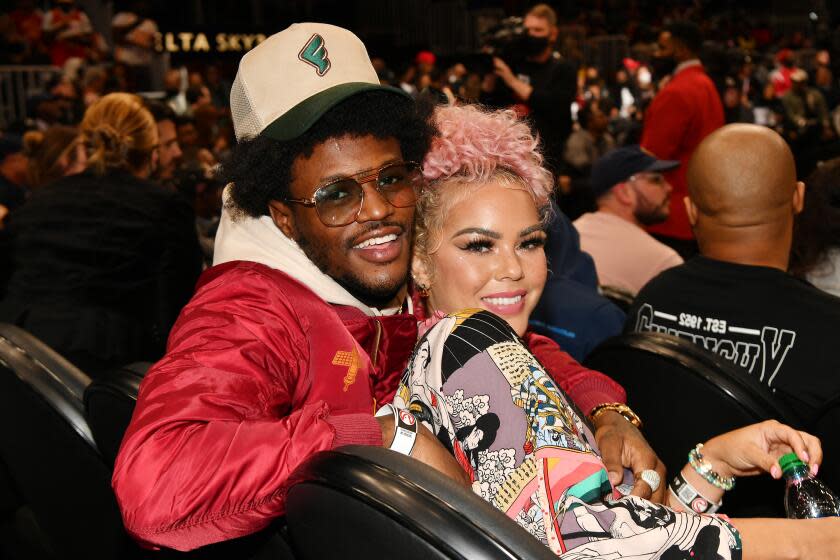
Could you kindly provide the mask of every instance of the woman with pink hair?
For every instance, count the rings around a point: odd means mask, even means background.
[[[543,249],[546,239],[545,227],[551,218],[552,175],[544,166],[538,143],[527,125],[511,111],[488,111],[473,105],[439,107],[433,116],[439,133],[423,163],[423,174],[428,183],[418,199],[412,272],[417,292],[415,311],[419,318],[434,321],[434,315],[470,308],[485,309],[505,319],[579,408],[588,415],[596,406],[606,403],[624,404],[626,397],[623,388],[605,375],[581,366],[552,340],[528,330],[528,318],[539,300],[547,277],[546,255]],[[636,430],[619,415],[600,414],[598,425],[606,427],[610,418],[635,441],[640,455],[636,470],[664,469],[656,456]],[[621,482],[622,470],[620,462],[610,462],[614,482]],[[654,497],[661,499],[665,493],[657,493]]]
[[[543,247],[546,235],[542,226],[548,220],[553,180],[551,173],[543,167],[537,141],[526,124],[518,120],[513,111],[487,112],[471,104],[470,106],[439,106],[434,117],[439,133],[424,161],[423,172],[428,186],[420,196],[416,225],[415,250],[412,272],[417,286],[424,296],[423,308],[444,309],[452,299],[465,297],[462,291],[470,288],[463,281],[457,284],[434,282],[432,278],[447,274],[448,270],[438,270],[433,261],[438,253],[452,248],[447,235],[462,214],[469,221],[478,209],[503,210],[499,226],[507,226],[514,222],[506,213],[521,211],[528,227],[515,249],[522,258],[525,281],[524,293],[505,297],[493,297],[497,294],[474,293],[473,307],[485,307],[505,318],[521,335],[525,333],[529,314],[539,299],[547,272]],[[481,255],[492,249],[485,231],[469,231],[465,246],[467,256]]]
[[[415,308],[426,329],[409,362],[393,405],[410,410],[454,455],[469,476],[475,491],[563,558],[742,558],[742,536],[749,558],[781,558],[799,546],[794,557],[829,558],[840,541],[840,520],[735,520],[692,512],[701,504],[712,514],[735,477],[767,471],[780,478],[778,458],[791,449],[814,469],[823,456],[817,439],[775,422],[765,422],[713,438],[694,451],[699,469],[687,465],[674,482],[706,499],[687,503],[672,492],[665,498],[660,464],[630,420],[638,420],[623,403],[624,391],[602,374],[583,368],[550,340],[528,332],[528,316],[538,301],[548,273],[543,249],[552,183],[530,129],[510,111],[491,112],[475,106],[438,107],[434,118],[439,132],[422,166],[428,184],[419,197],[412,273],[418,296]],[[636,478],[633,494],[656,492],[653,498],[667,506],[631,494],[619,485],[622,462],[632,467]],[[808,529],[809,540],[792,538],[800,530]],[[629,459],[619,449],[635,448]]]

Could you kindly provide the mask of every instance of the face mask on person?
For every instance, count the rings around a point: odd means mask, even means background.
[[[671,74],[677,66],[677,61],[672,57],[666,56],[664,57],[654,57],[651,62],[654,77],[657,81]]]
[[[541,54],[549,45],[549,41],[548,37],[536,37],[529,35],[523,38],[522,46],[525,56],[535,56]]]

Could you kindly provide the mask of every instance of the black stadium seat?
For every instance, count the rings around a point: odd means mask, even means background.
[[[85,389],[84,402],[87,418],[97,445],[108,466],[113,467],[118,450],[135,408],[140,383],[151,364],[147,362],[137,362],[99,376]]]
[[[644,434],[672,475],[686,463],[688,451],[696,445],[724,432],[768,419],[776,419],[802,429],[801,421],[791,408],[773,398],[766,387],[726,360],[686,340],[662,333],[630,333],[609,339],[592,351],[585,361],[586,366],[605,373],[622,385],[627,392],[627,402],[644,421]],[[767,475],[740,479],[735,489],[725,495],[723,511],[731,516],[783,516],[783,485]]]
[[[162,558],[293,558],[285,542],[287,532],[297,537],[295,558],[326,558],[335,556],[340,549],[344,558],[379,558],[385,550],[398,550],[399,558],[554,558],[548,550],[503,515],[467,490],[456,487],[445,478],[413,460],[381,448],[348,447],[315,456],[297,472],[297,484],[289,493],[287,520],[294,520],[295,524],[284,529],[282,519],[261,534],[205,548],[190,554],[164,553]],[[136,402],[138,387],[149,364],[134,364],[95,379],[86,389],[85,402],[95,437],[111,465]],[[423,541],[423,532],[445,537],[446,543]],[[382,508],[396,508],[404,514],[396,520],[384,514]],[[462,556],[447,554],[448,549],[467,552]],[[331,534],[330,539],[324,539],[325,530]],[[357,542],[338,540],[351,537]]]
[[[288,533],[297,558],[308,560],[336,557],[360,559],[389,557],[405,560],[454,559],[545,559],[557,558],[549,550],[503,514],[475,495],[424,464],[384,448],[348,446],[337,450],[321,452],[306,461],[294,474],[287,497],[287,513]]]
[[[819,477],[836,493],[840,493],[840,395],[831,400],[823,408],[814,424],[807,427],[808,431],[821,438],[824,455],[824,461],[819,472]]]
[[[632,306],[635,297],[630,293],[617,287],[602,285],[598,287],[599,294],[608,299],[618,307],[626,314]]]
[[[38,537],[44,547],[52,550],[54,558],[116,559],[133,557],[133,547],[123,529],[122,523],[110,485],[111,472],[100,456],[84,415],[83,393],[90,381],[88,377],[45,345],[21,329],[7,324],[0,325],[0,453],[13,483],[43,534]]]

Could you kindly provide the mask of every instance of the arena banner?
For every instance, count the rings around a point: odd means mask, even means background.
[[[226,54],[242,54],[250,50],[266,39],[267,33],[243,33],[219,31],[174,30],[156,33],[155,49],[162,53],[184,53],[213,55]]]

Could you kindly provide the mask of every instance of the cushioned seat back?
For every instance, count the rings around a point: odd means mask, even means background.
[[[298,559],[317,559],[335,557],[372,558],[399,558],[403,560],[428,560],[437,558],[490,559],[544,559],[557,558],[550,551],[511,520],[468,490],[459,486],[433,469],[415,460],[383,448],[349,446],[337,450],[318,453],[303,464],[294,474],[287,498],[287,518],[289,535]]]
[[[686,463],[688,451],[696,445],[724,432],[768,419],[776,419],[799,427],[799,421],[794,411],[782,403],[774,401],[768,390],[745,372],[722,358],[683,339],[660,333],[631,333],[607,340],[590,354],[584,362],[588,367],[604,372],[621,384],[627,392],[627,402],[644,421],[644,434],[672,475]],[[731,516],[783,515],[783,485],[768,476],[741,478],[734,490],[725,497],[724,511]]]
[[[138,362],[99,376],[85,389],[84,402],[87,418],[95,440],[101,454],[109,466],[113,467],[122,440],[135,408],[140,382],[151,364],[147,362]]]
[[[0,458],[0,524],[9,519],[23,503],[22,499],[19,492],[16,487],[7,467],[4,462]]]
[[[97,451],[93,437],[84,416],[82,397],[89,378],[35,338],[15,326],[1,324],[0,332],[0,453],[17,490],[34,515],[48,542],[58,558],[124,558],[130,556],[127,539],[110,485],[111,472]]]
[[[598,287],[600,294],[612,302],[624,312],[627,313],[633,305],[634,297],[631,293],[616,287],[603,285]]]
[[[840,495],[840,397],[835,397],[823,409],[818,419],[812,426],[808,426],[807,430],[821,439],[824,455],[824,460],[819,472],[819,478],[828,484],[836,494]]]

